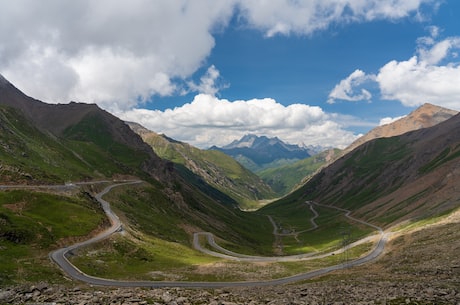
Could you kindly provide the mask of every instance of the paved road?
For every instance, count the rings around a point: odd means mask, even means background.
[[[79,248],[85,246],[98,242],[108,237],[112,234],[122,229],[121,223],[118,217],[111,209],[109,203],[101,198],[106,194],[113,188],[119,186],[129,184],[141,183],[143,181],[129,181],[111,185],[107,187],[102,191],[95,196],[95,197],[101,205],[104,211],[108,217],[111,223],[111,227],[92,238],[82,242],[74,244],[70,246],[53,251],[49,255],[52,260],[60,266],[63,271],[73,278],[85,281],[89,276],[83,273],[67,259],[66,255]]]
[[[280,285],[313,278],[330,272],[366,263],[375,259],[383,252],[385,244],[387,240],[387,234],[380,228],[349,216],[350,211],[338,208],[335,209],[343,210],[349,218],[359,222],[373,227],[379,230],[380,234],[380,238],[376,246],[370,253],[365,256],[350,262],[346,265],[342,264],[296,275],[277,279],[264,281],[236,282],[201,282],[167,281],[123,281],[94,277],[86,274],[81,271],[68,260],[66,256],[76,249],[102,240],[121,229],[121,223],[119,219],[111,209],[109,203],[101,198],[113,188],[119,186],[129,184],[139,183],[142,181],[130,181],[112,185],[107,187],[103,191],[96,195],[96,199],[100,202],[112,225],[109,229],[90,239],[67,247],[56,250],[50,253],[50,258],[68,275],[72,278],[92,285],[120,287],[173,287],[196,288],[240,287],[247,287]],[[235,253],[219,246],[214,240],[213,234],[206,232],[200,232],[194,234],[193,244],[195,248],[207,254],[216,256],[227,259],[231,259],[241,261],[288,261],[306,259],[311,255],[298,255],[286,257],[269,257],[251,256]],[[222,253],[217,252],[203,248],[199,241],[199,236],[205,236],[209,244],[214,248],[222,252]],[[328,253],[323,256],[332,255],[332,253]],[[335,208],[330,205],[325,207]],[[322,256],[315,256],[316,259]]]
[[[350,244],[345,248],[339,249],[335,251],[324,253],[309,253],[285,256],[276,256],[272,257],[262,256],[253,256],[236,253],[226,249],[217,244],[212,233],[208,232],[200,232],[194,233],[193,244],[194,248],[208,255],[237,261],[256,262],[284,262],[301,261],[317,259],[339,254],[344,252],[348,248],[356,246],[363,243],[369,242],[378,238],[378,242],[373,251],[379,251],[380,242],[385,238],[384,243],[386,240],[383,230],[379,227],[356,218],[349,215],[351,211],[333,206],[320,204],[310,201],[308,203],[314,215],[309,219],[312,224],[312,228],[302,231],[296,233],[298,233],[310,231],[319,228],[315,221],[315,220],[319,215],[312,205],[316,205],[334,209],[344,212],[346,217],[356,222],[358,222],[378,230],[379,234],[367,237]],[[272,217],[268,216],[269,219],[274,227],[273,234],[284,236],[291,235],[294,233],[283,234],[278,232],[277,226]],[[216,252],[203,247],[199,241],[200,236],[206,237],[206,241]],[[347,266],[353,266],[350,261]],[[383,251],[383,247],[380,252],[381,253]],[[371,251],[368,255],[372,255]]]

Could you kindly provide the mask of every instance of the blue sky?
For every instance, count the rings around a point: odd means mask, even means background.
[[[166,1],[96,1],[84,0],[62,3],[45,0],[39,5],[30,0],[3,1],[3,9],[0,16],[0,73],[29,95],[51,103],[64,103],[71,100],[94,103],[124,119],[138,122],[152,130],[203,148],[213,145],[224,145],[248,133],[278,137],[289,143],[344,147],[356,138],[379,124],[407,114],[426,102],[460,111],[460,73],[458,53],[460,49],[460,0],[380,0],[358,1],[317,0],[293,1],[286,0]]]

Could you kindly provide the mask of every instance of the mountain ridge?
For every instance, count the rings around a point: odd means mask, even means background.
[[[377,138],[366,142],[323,169],[303,186],[301,190],[307,197],[321,202],[346,208],[353,209],[355,214],[375,222],[388,225],[393,217],[395,221],[415,217],[420,217],[432,213],[441,213],[453,208],[457,208],[460,201],[460,194],[455,190],[457,182],[460,177],[460,134],[452,131],[460,130],[460,114],[456,114],[449,119],[431,127],[424,128],[408,132],[398,136],[383,138]]]
[[[310,155],[307,148],[301,147],[297,145],[289,144],[285,143],[278,138],[277,137],[271,138],[264,136],[259,136],[252,134],[244,135],[240,140],[235,140],[231,143],[222,147],[213,146],[208,149],[211,150],[218,150],[223,152],[232,157],[251,171],[256,172],[267,167],[271,167],[280,162],[285,164],[294,162],[309,157]]]
[[[117,203],[126,220],[126,228],[130,227],[166,241],[179,242],[184,246],[190,245],[193,232],[200,231],[209,231],[246,248],[269,252],[264,243],[254,238],[254,234],[261,236],[265,240],[271,240],[270,223],[266,217],[246,214],[236,208],[237,204],[235,200],[212,186],[186,168],[176,166],[170,161],[161,159],[148,144],[123,121],[94,105],[75,103],[55,105],[42,102],[27,96],[7,81],[2,80],[0,87],[0,168],[1,183],[12,185],[63,185],[67,182],[103,180],[108,181],[129,179],[144,180],[143,184],[135,188],[131,187],[118,194]],[[53,125],[73,116],[74,120],[65,122],[65,127]],[[255,230],[249,230],[248,226],[255,223],[261,225]],[[91,197],[92,187],[85,194]],[[0,244],[4,240],[0,233]],[[53,116],[57,116],[58,120],[53,120]]]
[[[370,140],[377,138],[397,136],[411,131],[434,126],[450,118],[458,113],[457,111],[434,105],[429,103],[425,103],[407,115],[391,123],[375,127],[375,128],[356,140],[347,147],[345,148],[344,152],[348,152]]]
[[[204,179],[208,183],[236,200],[242,208],[246,208],[259,205],[256,203],[261,200],[272,199],[277,195],[256,175],[242,166],[231,157],[217,150],[202,150],[191,145],[170,138],[165,135],[155,133],[136,123],[128,122],[127,124],[148,143],[159,156],[172,162],[183,165],[196,174]]]

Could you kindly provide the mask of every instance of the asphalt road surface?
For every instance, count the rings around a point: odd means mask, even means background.
[[[111,209],[109,203],[101,198],[113,188],[119,186],[128,184],[141,183],[141,181],[129,181],[109,186],[95,196],[100,203],[112,224],[111,227],[98,235],[88,240],[63,248],[51,252],[49,256],[66,274],[72,278],[92,285],[120,287],[173,287],[196,288],[240,287],[247,287],[280,285],[313,278],[334,271],[359,265],[364,264],[376,259],[384,250],[387,239],[387,233],[384,233],[381,228],[355,218],[349,216],[350,211],[338,208],[337,209],[344,211],[349,218],[377,229],[380,233],[380,237],[377,244],[371,252],[361,258],[351,261],[346,264],[341,264],[288,277],[264,281],[220,282],[197,282],[175,281],[122,281],[95,277],[86,274],[81,271],[66,258],[74,250],[98,242],[108,237],[121,229],[121,223],[119,219]],[[271,257],[251,256],[235,253],[219,246],[214,240],[214,236],[208,232],[200,232],[194,234],[194,239],[193,244],[195,248],[207,254],[227,259],[242,261],[285,261],[304,260],[312,255],[298,255],[282,257]],[[207,240],[211,247],[222,252],[216,252],[202,247],[199,241],[199,236],[206,236]],[[323,256],[332,255],[332,253],[328,253]],[[329,205],[324,207],[336,208]],[[318,258],[321,256],[316,256],[313,258]]]

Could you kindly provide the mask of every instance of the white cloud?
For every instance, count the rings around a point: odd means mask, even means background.
[[[158,1],[143,0],[123,1],[99,0],[60,1],[44,0],[39,2],[32,0],[16,0],[3,3],[0,13],[0,72],[31,96],[50,102],[66,102],[71,99],[85,102],[110,103],[116,102],[115,108],[129,108],[154,94],[163,95],[171,95],[178,89],[172,81],[174,78],[185,79],[195,72],[202,64],[214,46],[213,31],[227,24],[233,13],[234,1],[209,1],[205,0],[189,1],[176,0]]]
[[[376,74],[367,74],[358,69],[337,84],[330,94],[328,102],[332,103],[337,99],[350,101],[367,100],[371,98],[371,93],[362,87],[368,80],[377,83],[380,90],[381,99],[388,100],[399,100],[404,106],[415,107],[426,103],[430,103],[456,110],[460,110],[460,66],[456,59],[458,55],[457,51],[460,47],[460,37],[450,37],[440,41],[435,39],[439,34],[439,28],[430,28],[431,37],[418,38],[417,54],[404,61],[393,60],[382,66]],[[355,93],[358,89],[360,93]]]
[[[233,102],[210,95],[204,94],[198,94],[192,102],[176,108],[163,111],[156,110],[136,109],[117,114],[122,118],[128,121],[135,121],[156,132],[165,134],[175,139],[186,142],[199,147],[206,148],[211,143],[217,145],[224,145],[249,133],[253,133],[272,137],[277,136],[284,141],[291,143],[344,147],[353,141],[356,137],[353,133],[343,129],[337,122],[340,118],[336,115],[326,113],[319,107],[302,104],[283,105],[270,98],[244,101],[240,100]]]
[[[435,4],[441,1],[423,0],[368,0],[364,1],[360,0],[299,0],[295,1],[289,0],[240,0],[240,9],[250,25],[265,32],[268,37],[278,34],[286,35],[292,33],[309,35],[316,31],[324,29],[335,23],[362,22],[383,19],[389,19],[394,20],[409,16],[416,18],[420,15],[420,6],[425,3]]]
[[[381,119],[379,123],[379,127],[380,126],[392,123],[400,119],[405,117],[405,114],[404,116],[392,117],[394,118],[390,117],[386,117]]]
[[[361,88],[358,93],[355,92],[357,88],[362,85],[366,82],[374,79],[375,76],[367,75],[361,70],[357,69],[345,79],[341,81],[334,88],[329,95],[328,103],[334,103],[336,99],[344,100],[349,101],[359,101],[363,100],[370,101],[372,97],[372,95],[367,89]]]
[[[228,0],[224,1],[204,0],[141,0],[123,1],[101,0],[58,1],[52,0],[16,0],[3,2],[0,12],[0,72],[28,94],[48,102],[66,102],[72,99],[84,102],[95,102],[107,109],[127,109],[146,100],[152,95],[170,95],[179,94],[183,91],[174,80],[185,82],[203,65],[215,44],[213,33],[226,28],[231,18],[235,17],[270,36],[278,34],[295,34],[307,35],[326,28],[333,23],[363,22],[378,19],[395,19],[415,14],[423,3],[432,3],[434,0],[269,0]],[[212,81],[216,78],[212,74],[194,89],[215,95],[217,88]]]
[[[414,56],[405,61],[392,61],[383,66],[376,77],[383,99],[392,100],[399,100],[403,104],[407,106],[418,106],[427,102],[456,110],[460,110],[460,88],[459,84],[460,76],[460,65],[451,60],[457,56],[451,51],[460,48],[460,37],[453,37],[434,43],[429,49],[423,47],[418,50],[419,56]],[[444,64],[439,64],[444,61],[448,61]]]
[[[220,90],[228,87],[229,85],[220,82],[220,73],[218,69],[212,64],[207,70],[205,74],[200,78],[200,83],[196,84],[193,82],[189,82],[188,85],[192,91],[196,91],[200,93],[212,95],[216,95]]]

